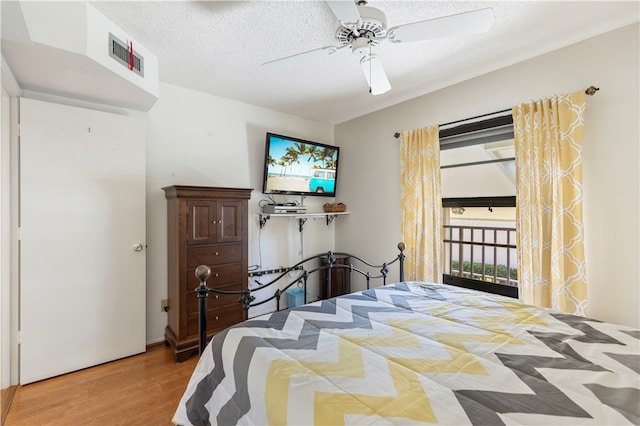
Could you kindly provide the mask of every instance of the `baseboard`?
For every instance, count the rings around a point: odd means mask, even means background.
[[[158,342],[152,343],[150,343],[146,345],[146,349],[147,351],[155,347],[163,345],[166,345],[166,342],[163,340]]]
[[[0,390],[0,400],[1,400],[0,404],[1,410],[0,425],[4,425],[5,421],[13,400],[15,394],[17,389],[17,385],[13,385],[5,389]]]

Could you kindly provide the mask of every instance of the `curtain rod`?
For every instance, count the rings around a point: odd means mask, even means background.
[[[513,110],[510,108],[473,117],[468,118],[441,124],[440,127],[467,121],[471,120],[501,113],[507,112]],[[600,90],[600,89],[592,85],[585,90],[585,94],[591,96],[595,95],[596,92]],[[399,138],[401,134],[398,132],[394,133],[394,138]]]

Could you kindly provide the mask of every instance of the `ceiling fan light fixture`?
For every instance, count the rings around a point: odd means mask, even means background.
[[[371,44],[369,42],[366,38],[361,37],[353,40],[351,46],[351,48],[353,55],[357,56],[362,58],[370,53],[371,48]]]
[[[360,62],[364,74],[369,85],[371,94],[374,95],[380,95],[390,90],[391,86],[380,61],[376,55],[371,54],[362,57]]]

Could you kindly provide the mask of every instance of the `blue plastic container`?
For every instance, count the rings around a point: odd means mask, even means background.
[[[287,304],[287,308],[291,308],[303,305],[304,303],[304,289],[301,287],[293,287],[287,290],[286,289]]]

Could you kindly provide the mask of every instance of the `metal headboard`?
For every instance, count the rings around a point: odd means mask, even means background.
[[[226,294],[235,294],[239,295],[238,301],[246,311],[251,307],[258,306],[276,299],[276,309],[280,311],[280,299],[287,289],[301,282],[304,290],[304,303],[307,304],[307,286],[309,275],[327,269],[326,280],[327,295],[331,294],[331,270],[335,268],[346,268],[351,273],[356,273],[366,278],[366,286],[368,290],[372,279],[381,279],[384,286],[389,272],[388,267],[397,262],[399,263],[399,280],[404,282],[404,258],[405,243],[401,242],[397,245],[399,253],[392,261],[378,265],[370,263],[357,256],[347,253],[330,251],[326,253],[316,255],[305,259],[288,268],[284,268],[280,274],[270,281],[253,288],[236,291],[227,291],[209,287],[205,283],[211,274],[211,268],[206,265],[201,265],[196,268],[195,274],[200,283],[196,289],[196,293],[199,300],[199,354],[202,354],[206,345],[207,327],[206,313],[207,309],[207,299],[209,293]],[[300,271],[298,277],[294,278],[283,288],[277,287],[272,296],[254,304],[256,298],[253,293],[271,288],[281,280],[285,279],[291,271]],[[336,263],[336,256],[345,256],[357,262],[347,265]],[[317,266],[317,259],[326,259],[323,265]],[[313,266],[307,269],[308,265]]]

